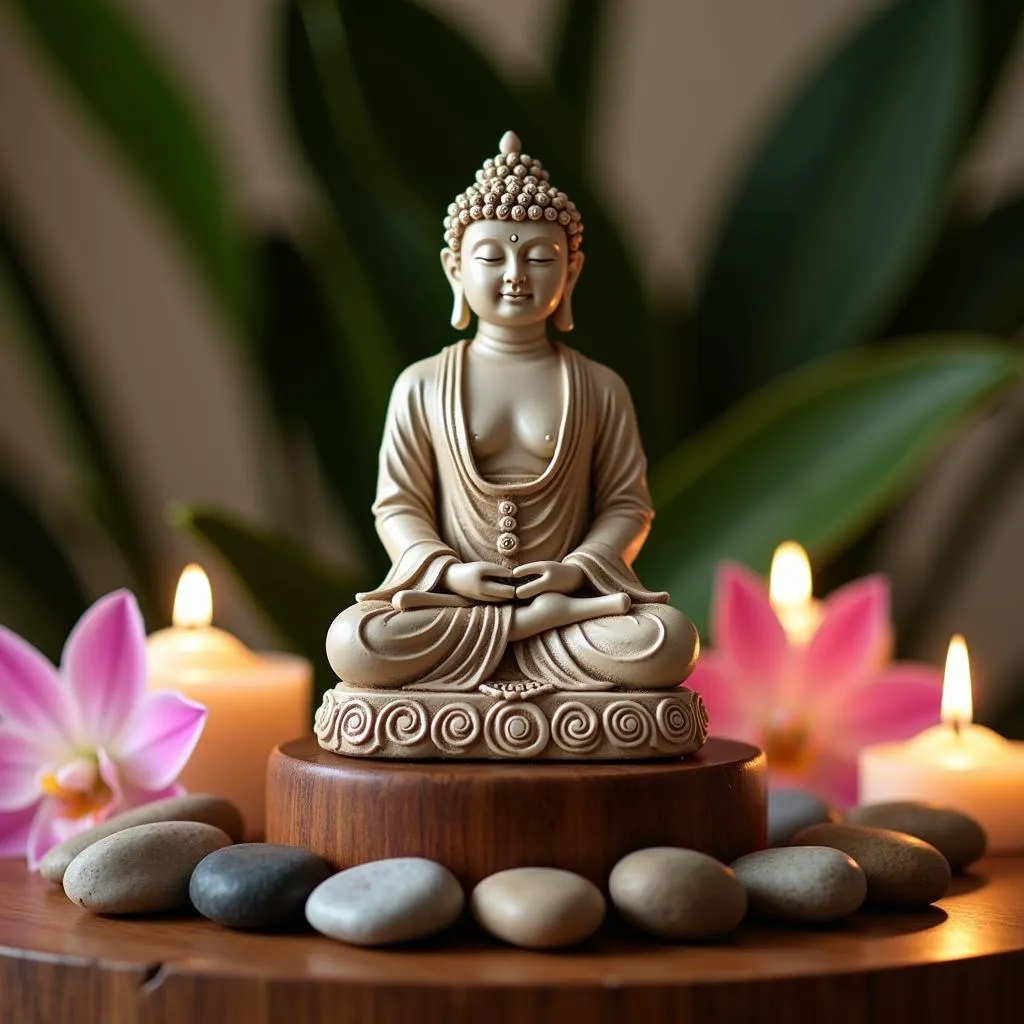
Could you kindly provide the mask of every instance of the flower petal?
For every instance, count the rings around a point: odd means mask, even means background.
[[[835,591],[822,605],[823,618],[807,650],[803,665],[806,691],[810,696],[829,689],[844,688],[863,680],[877,669],[886,654],[890,638],[889,584],[884,577],[876,575],[855,581]]]
[[[700,694],[708,711],[710,734],[756,742],[759,738],[763,694],[736,679],[735,673],[730,673],[728,663],[714,652],[702,652],[695,669],[686,681],[686,686]]]
[[[119,767],[105,748],[99,747],[96,751],[100,777],[110,790],[111,797],[105,805],[97,809],[91,817],[90,824],[97,824],[112,816],[130,808],[131,804],[126,800]]]
[[[55,668],[41,653],[12,631],[0,626],[0,719],[10,729],[48,744],[59,744],[70,731],[71,718],[68,699]]]
[[[831,709],[830,732],[837,751],[853,754],[869,744],[907,738],[939,722],[943,673],[939,668],[921,664],[903,662],[893,664],[873,678],[869,684],[851,689]]]
[[[178,776],[190,757],[199,739],[206,722],[207,710],[204,706],[189,700],[174,692],[165,691],[152,694],[143,700],[126,729],[118,754],[118,761],[123,772],[134,785],[147,789],[159,789],[170,785]]]
[[[39,801],[24,808],[8,812],[0,812],[0,858],[18,858],[26,856],[30,828],[42,801]]]
[[[62,671],[75,697],[83,731],[82,739],[98,745],[114,742],[145,692],[147,669],[145,634],[142,618],[135,598],[129,591],[121,590],[102,597],[83,615],[70,634],[62,657]]]
[[[857,803],[858,786],[856,756],[837,750],[831,749],[822,753],[809,769],[802,784],[803,787],[813,792],[828,803],[844,811]]]
[[[723,562],[717,573],[711,625],[714,649],[730,661],[737,672],[759,685],[775,687],[783,675],[789,644],[785,632],[769,601],[767,587],[763,580],[742,566]]]
[[[11,811],[21,809],[37,802],[43,794],[40,788],[39,776],[46,759],[38,744],[29,738],[20,735],[5,727],[0,725],[0,811]]]
[[[45,798],[40,804],[29,828],[26,852],[29,870],[36,871],[47,851],[67,837],[57,829],[56,801]]]

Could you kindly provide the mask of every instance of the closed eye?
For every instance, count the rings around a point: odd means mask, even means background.
[[[554,258],[529,257],[527,262],[538,265],[546,265],[555,262]]]
[[[475,258],[477,262],[481,262],[487,264],[496,264],[502,261],[502,257],[490,257],[478,256]]]

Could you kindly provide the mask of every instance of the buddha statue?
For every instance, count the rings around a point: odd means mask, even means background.
[[[693,667],[700,644],[691,621],[669,604],[667,594],[646,589],[631,568],[653,521],[643,452],[630,395],[619,375],[548,336],[548,321],[564,333],[573,329],[571,297],[584,265],[582,215],[537,160],[523,154],[516,134],[505,133],[497,156],[484,162],[473,184],[448,207],[441,261],[454,295],[452,327],[464,331],[476,313],[477,333],[405,369],[393,387],[380,455],[374,522],[393,565],[382,583],[339,614],[327,634],[327,656],[341,683],[326,695],[315,724],[322,747],[342,753],[382,757],[648,757],[687,754],[704,742],[708,722],[699,696],[680,686]]]

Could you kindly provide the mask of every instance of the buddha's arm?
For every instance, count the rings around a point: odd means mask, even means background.
[[[426,409],[432,374],[419,363],[401,373],[393,389],[380,453],[377,492],[373,509],[377,532],[393,564],[393,571],[423,589],[433,588],[447,564],[456,560],[455,552],[442,540],[437,531],[435,508],[435,463]]]
[[[667,594],[645,590],[630,568],[649,532],[653,514],[646,478],[646,463],[630,395],[621,378],[606,368],[598,367],[597,389],[600,396],[600,416],[592,461],[593,521],[584,539],[563,561],[581,568],[591,586],[600,593],[626,592],[636,601],[667,601]]]
[[[611,371],[601,367],[597,383],[600,396],[600,416],[592,462],[592,477],[594,520],[579,549],[599,548],[609,551],[629,565],[633,562],[649,533],[653,512],[646,480],[646,459],[642,447],[631,398],[623,380]]]

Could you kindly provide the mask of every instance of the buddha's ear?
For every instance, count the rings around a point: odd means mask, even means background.
[[[567,333],[574,329],[574,321],[571,300],[572,294],[577,283],[583,266],[584,254],[578,250],[568,259],[566,279],[561,299],[553,315],[553,322],[560,331]]]
[[[464,295],[461,279],[460,262],[451,248],[445,247],[440,254],[442,266],[452,291],[453,297],[453,307],[450,321],[452,326],[458,330],[466,329],[470,322],[470,311]]]

